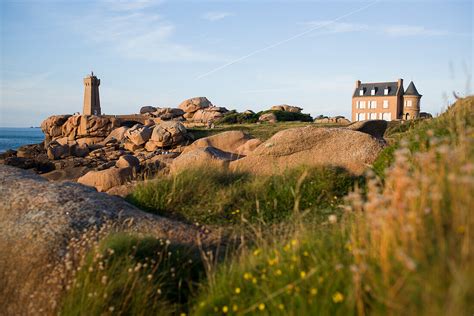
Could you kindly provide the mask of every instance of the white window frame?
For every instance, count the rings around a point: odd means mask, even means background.
[[[364,94],[364,89],[363,88],[359,90],[359,96],[363,96]]]
[[[360,105],[359,103],[360,109],[365,109],[366,107],[366,102],[364,101],[360,101]]]
[[[388,95],[389,91],[389,88],[385,88],[384,91],[384,95]]]
[[[408,107],[412,107],[412,100],[406,100],[406,106]]]
[[[356,116],[357,121],[364,121],[365,119],[365,113],[357,113],[357,118]]]
[[[375,100],[371,100],[370,102],[369,100],[368,108],[371,109],[376,109],[377,107],[377,101]]]
[[[384,109],[388,109],[389,107],[389,101],[387,100],[383,100],[383,107]]]
[[[376,92],[376,89],[374,88],[372,89],[371,90],[371,95],[374,96]]]
[[[383,112],[382,115],[382,119],[387,121],[391,121],[391,112]]]

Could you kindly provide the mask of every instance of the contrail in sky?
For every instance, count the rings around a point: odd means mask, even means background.
[[[297,34],[293,36],[270,45],[254,51],[248,54],[238,58],[223,65],[209,71],[196,77],[196,81],[223,69],[264,51],[268,50],[303,36],[314,31],[335,23],[340,20],[355,14],[368,8],[374,5],[381,0],[376,0],[366,5],[361,7],[355,10],[345,14],[325,23],[318,25],[303,32]]]

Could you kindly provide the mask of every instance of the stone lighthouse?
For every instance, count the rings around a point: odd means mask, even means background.
[[[100,81],[91,71],[91,75],[85,77],[83,81],[84,83],[84,93],[83,114],[86,115],[101,115],[101,111],[99,93],[99,89]]]

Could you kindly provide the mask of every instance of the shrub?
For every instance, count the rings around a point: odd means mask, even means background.
[[[225,116],[221,118],[216,121],[216,124],[246,124],[255,123],[257,122],[259,117],[257,114],[247,113],[242,113],[230,112],[225,115]]]

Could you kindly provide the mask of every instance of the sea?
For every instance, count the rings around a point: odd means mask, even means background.
[[[0,154],[10,149],[16,149],[21,146],[29,144],[34,144],[41,143],[44,139],[44,134],[40,128],[10,128],[0,127]]]

